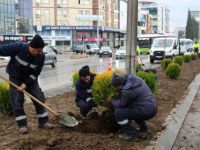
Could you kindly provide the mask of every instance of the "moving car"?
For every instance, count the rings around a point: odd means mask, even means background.
[[[56,67],[57,58],[56,54],[52,48],[47,46],[45,46],[43,50],[43,51],[45,55],[45,60],[44,65],[51,65],[53,69],[55,67]]]
[[[127,57],[126,56],[126,46],[124,46],[120,47],[118,50],[117,48],[116,55],[116,59],[119,59]]]
[[[102,46],[100,50],[99,51],[99,57],[102,57],[104,55],[109,55],[107,56],[112,57],[112,51],[110,47],[108,46]]]

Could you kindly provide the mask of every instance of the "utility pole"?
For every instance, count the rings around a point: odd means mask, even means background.
[[[130,73],[135,74],[135,63],[136,53],[137,39],[137,35],[138,17],[138,0],[128,0],[127,11],[127,29],[126,33],[127,37],[126,49],[126,62],[125,66],[126,70],[126,73]]]
[[[98,10],[97,8],[98,12],[97,16],[98,14],[97,27],[97,45],[99,48],[99,26],[100,22],[99,24],[100,20],[99,18],[100,14],[100,5],[99,1],[101,0],[98,0],[98,8],[97,6]]]

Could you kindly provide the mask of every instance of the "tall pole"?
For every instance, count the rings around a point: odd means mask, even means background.
[[[100,5],[99,1],[101,0],[98,0],[98,14],[97,27],[97,45],[99,48],[99,23],[100,9]]]
[[[126,73],[130,73],[135,74],[135,63],[136,53],[137,39],[137,35],[138,17],[138,0],[128,0],[128,3],[127,8],[128,6],[127,15],[127,32],[126,30],[127,35],[126,42],[127,40],[126,47],[126,62],[125,66],[126,70]]]

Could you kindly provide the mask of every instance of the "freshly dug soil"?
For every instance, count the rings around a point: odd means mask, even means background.
[[[183,63],[181,76],[176,80],[172,80],[165,76],[164,72],[158,67],[157,74],[157,83],[158,93],[157,97],[158,105],[158,113],[156,117],[149,121],[148,121],[151,132],[150,134],[140,134],[140,140],[137,142],[130,142],[122,140],[118,138],[118,126],[107,125],[114,121],[109,122],[110,119],[106,118],[109,116],[109,112],[104,113],[102,118],[99,109],[94,109],[89,116],[87,120],[84,120],[79,117],[79,111],[75,104],[74,99],[74,92],[70,92],[58,95],[47,99],[47,104],[55,110],[59,112],[65,112],[70,111],[70,113],[76,116],[80,123],[77,127],[73,128],[66,127],[58,124],[55,118],[50,113],[50,122],[55,124],[57,126],[53,129],[37,129],[37,120],[34,108],[32,104],[25,104],[25,110],[28,116],[28,120],[29,134],[22,135],[18,133],[18,129],[16,125],[14,117],[4,116],[0,114],[0,150],[6,149],[17,150],[17,149],[28,150],[61,150],[59,149],[82,150],[86,149],[88,150],[92,150],[96,149],[101,150],[140,150],[145,148],[149,143],[149,141],[156,139],[156,133],[161,131],[165,128],[162,125],[164,121],[173,107],[182,100],[187,93],[189,84],[193,81],[194,77],[200,72],[200,60],[199,60],[188,63],[184,64]],[[113,119],[111,116],[111,121]]]

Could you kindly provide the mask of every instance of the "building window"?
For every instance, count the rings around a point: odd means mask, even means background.
[[[86,15],[90,15],[90,10],[86,10],[85,13]]]
[[[49,21],[49,10],[46,9],[45,12],[45,20],[48,21]]]
[[[68,11],[66,10],[64,11],[63,12],[63,16],[66,17],[68,16]]]
[[[78,10],[78,14],[80,15],[84,15],[84,11],[82,10]]]
[[[62,3],[64,4],[68,4],[68,0],[63,0]]]
[[[43,2],[48,4],[49,2],[49,0],[43,0],[45,1]]]
[[[40,0],[36,0],[36,3],[41,3],[41,1]]]
[[[57,12],[57,15],[61,15],[61,11],[59,9]]]
[[[57,0],[57,4],[60,5],[61,5],[61,0]]]
[[[85,4],[83,5],[87,4],[90,4],[90,0],[78,0],[78,4]]]

